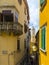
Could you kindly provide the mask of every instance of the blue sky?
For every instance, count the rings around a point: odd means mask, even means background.
[[[34,26],[36,31],[36,33],[39,28],[39,4],[38,0],[27,0],[28,2],[29,8],[30,20],[30,27],[31,29],[33,25]]]

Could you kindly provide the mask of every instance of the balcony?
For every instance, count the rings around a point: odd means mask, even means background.
[[[13,33],[13,35],[16,35],[14,36],[18,35],[18,36],[23,34],[23,27],[20,23],[16,22],[18,23],[14,22],[0,22],[0,31],[1,35],[3,32],[6,33],[10,34]]]

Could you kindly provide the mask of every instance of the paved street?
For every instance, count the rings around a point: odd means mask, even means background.
[[[30,53],[27,53],[26,58],[24,61],[25,61],[24,64],[25,65],[39,65],[38,60],[38,53],[33,53],[31,57],[29,54]]]

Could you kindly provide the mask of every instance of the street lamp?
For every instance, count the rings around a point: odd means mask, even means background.
[[[34,58],[37,50],[37,48],[34,44],[32,47],[32,51],[31,58]]]
[[[34,44],[32,47],[33,52],[36,52],[37,50],[37,48]]]

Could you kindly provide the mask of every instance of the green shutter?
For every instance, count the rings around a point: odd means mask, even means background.
[[[45,49],[45,37],[46,33],[45,35],[46,31],[45,26],[41,31],[41,47],[44,51]]]
[[[42,5],[45,1],[46,0],[40,0],[40,5]]]
[[[45,49],[46,41],[45,37],[46,39],[46,28],[44,28],[44,51]]]
[[[43,37],[43,33],[44,35],[43,28],[41,34],[42,34],[41,39],[41,47],[43,50],[43,41],[44,43]]]

